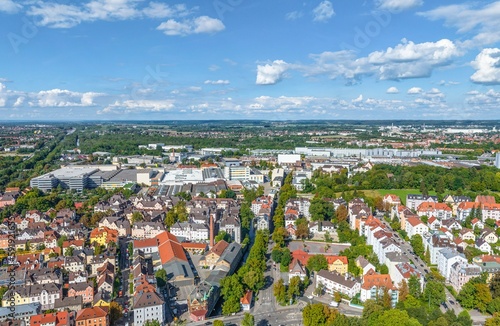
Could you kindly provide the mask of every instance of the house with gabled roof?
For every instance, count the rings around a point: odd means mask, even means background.
[[[351,298],[355,296],[360,292],[361,287],[361,283],[360,279],[347,275],[342,275],[334,271],[333,272],[322,270],[317,272],[315,276],[315,280],[316,286],[321,284],[325,292],[329,294],[333,294],[336,292],[346,295]]]
[[[247,290],[244,295],[240,300],[241,309],[244,311],[250,311],[252,305],[253,297],[253,291],[249,290]]]
[[[307,277],[307,273],[305,268],[302,264],[297,258],[293,258],[292,261],[289,266],[289,271],[288,276],[289,280],[294,277],[297,276],[303,281]]]
[[[378,274],[373,271],[363,276],[360,293],[361,291],[360,300],[364,303],[366,300],[375,299],[383,296],[385,290],[388,292],[391,298],[391,303],[394,308],[397,303],[399,293],[397,287],[394,285],[390,275],[388,274]]]
[[[106,310],[105,310],[100,307],[96,306],[91,308],[85,308],[81,310],[77,311],[76,317],[75,318],[76,326],[109,326],[109,316]]]

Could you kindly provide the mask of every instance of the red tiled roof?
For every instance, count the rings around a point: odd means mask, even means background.
[[[361,287],[366,290],[376,287],[379,288],[384,287],[391,290],[395,289],[390,276],[389,274],[374,274],[368,273],[370,274],[366,274],[363,278],[363,283]]]
[[[423,224],[421,220],[418,218],[414,217],[410,217],[407,219],[407,223],[408,223],[414,227],[420,224]]]
[[[96,307],[88,308],[83,309],[78,311],[76,316],[75,321],[83,321],[88,319],[105,317],[107,316],[107,312],[102,309],[101,307],[97,306]]]
[[[252,297],[253,293],[251,290],[247,290],[247,291],[244,296],[240,299],[240,303],[243,304],[251,304]]]

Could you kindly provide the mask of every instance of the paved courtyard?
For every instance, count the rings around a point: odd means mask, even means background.
[[[308,241],[292,241],[287,245],[291,252],[297,250],[301,250],[309,253],[310,254],[322,254],[339,255],[340,252],[350,247],[352,245],[349,243],[343,244]]]

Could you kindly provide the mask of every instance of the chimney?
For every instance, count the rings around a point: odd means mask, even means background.
[[[213,214],[210,214],[210,230],[209,228],[210,236],[210,241],[209,245],[211,249],[214,245],[214,219]]]

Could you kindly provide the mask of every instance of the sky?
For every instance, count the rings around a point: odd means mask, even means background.
[[[431,120],[500,119],[500,1],[418,0],[193,0],[186,2],[151,0],[0,0],[0,120],[210,120],[233,119],[289,120],[394,119],[427,119]]]

